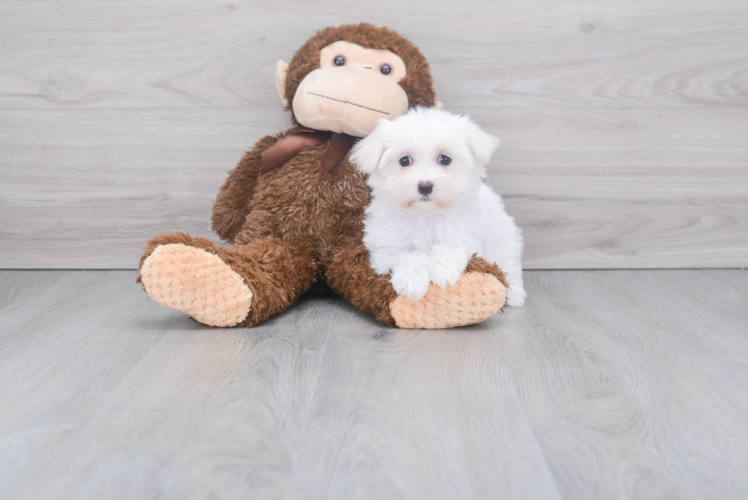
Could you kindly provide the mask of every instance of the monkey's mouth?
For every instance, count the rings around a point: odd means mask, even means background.
[[[385,115],[390,115],[390,113],[382,111],[355,103],[345,100],[339,99],[332,97],[312,92],[308,92],[306,94],[320,97],[338,102],[345,104],[349,104],[353,106],[372,111]]]

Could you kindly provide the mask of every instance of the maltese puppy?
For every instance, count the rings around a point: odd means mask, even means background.
[[[499,266],[506,274],[511,287],[508,291],[507,304],[511,306],[523,306],[526,296],[523,285],[521,259],[523,244],[520,230],[505,210],[502,198],[485,183],[486,165],[500,141],[483,131],[467,117],[429,108],[416,108],[392,121],[380,119],[374,131],[356,144],[349,159],[362,172],[369,175],[367,182],[372,190],[372,200],[365,210],[364,243],[369,252],[373,269],[380,274],[391,273],[391,282],[396,292],[415,301],[426,294],[431,283],[444,288],[457,282],[474,253]]]

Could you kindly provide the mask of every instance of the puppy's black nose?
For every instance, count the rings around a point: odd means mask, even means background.
[[[433,190],[434,184],[431,182],[419,182],[418,185],[418,192],[425,196],[429,195]]]

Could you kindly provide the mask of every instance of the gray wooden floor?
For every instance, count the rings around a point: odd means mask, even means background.
[[[747,498],[748,482],[748,273],[738,270],[672,271],[528,271],[529,304],[473,327],[447,331],[391,331],[331,296],[306,298],[288,312],[254,329],[210,329],[152,303],[135,283],[132,271],[3,271],[0,280],[0,498],[209,498],[568,498]]]

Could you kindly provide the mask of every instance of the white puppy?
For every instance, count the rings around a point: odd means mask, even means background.
[[[361,171],[369,174],[368,183],[372,190],[372,202],[366,209],[364,242],[369,252],[373,269],[380,274],[391,273],[391,282],[397,293],[416,301],[425,295],[431,283],[443,287],[456,283],[474,253],[499,266],[506,274],[511,287],[508,293],[508,306],[523,306],[526,295],[523,285],[521,259],[523,244],[520,229],[505,211],[502,198],[485,183],[486,173],[485,167],[498,144],[498,139],[484,132],[468,118],[435,109],[417,108],[392,121],[380,119],[375,130],[354,147],[349,160]]]

